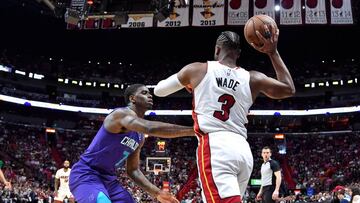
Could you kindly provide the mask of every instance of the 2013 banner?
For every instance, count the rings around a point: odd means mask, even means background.
[[[193,18],[192,25],[195,26],[220,26],[224,25],[224,0],[194,0],[193,5]]]

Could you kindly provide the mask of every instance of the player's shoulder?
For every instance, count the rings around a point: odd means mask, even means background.
[[[254,80],[261,80],[265,78],[266,77],[267,77],[264,73],[257,71],[253,70],[249,70],[251,71],[248,71],[250,75],[250,78]]]
[[[265,81],[266,81],[268,77],[263,73],[258,71],[250,70],[252,71],[248,71],[250,76],[249,80],[253,90],[256,91],[260,90],[262,86],[263,86]]]
[[[64,168],[60,168],[56,171],[58,172],[59,172],[59,173],[64,171]]]
[[[108,114],[106,118],[115,118],[122,117],[128,115],[132,115],[136,116],[136,113],[130,109],[126,107],[122,107],[124,108],[118,108],[114,110],[109,114]]]
[[[207,68],[208,64],[208,62],[193,62],[189,64],[184,67],[184,69],[189,70],[189,71],[192,70],[196,70],[203,69]]]
[[[188,64],[188,65],[197,66],[206,66],[208,63],[208,61],[204,62],[193,62]]]

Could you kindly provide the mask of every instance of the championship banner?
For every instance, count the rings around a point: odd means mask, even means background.
[[[85,0],[72,0],[70,4],[70,8],[81,12],[85,10],[84,9],[86,2]]]
[[[281,0],[280,3],[280,24],[288,25],[301,24],[302,24],[301,4],[301,1],[297,0]]]
[[[170,12],[169,17],[168,17],[163,21],[162,22],[158,21],[157,24],[158,27],[180,27],[189,26],[189,7],[188,5],[186,6],[175,6],[173,10],[173,11]]]
[[[353,24],[353,18],[352,13],[351,0],[341,0],[333,1],[335,0],[330,0],[331,10],[331,24]]]
[[[192,25],[195,26],[220,26],[224,25],[224,0],[194,0],[193,5],[193,20]]]
[[[154,14],[130,14],[129,13],[128,18],[129,16],[127,24],[122,24],[121,27],[124,28],[140,28],[153,27],[153,18]]]
[[[327,22],[326,13],[325,0],[305,0],[305,9],[306,13],[305,22],[307,24],[326,24]]]
[[[84,12],[86,3],[86,0],[71,0],[71,1],[69,9],[73,11],[70,11],[68,9],[65,15],[69,15],[70,14],[67,12],[72,12],[78,14],[80,14]],[[75,21],[72,23],[67,23],[67,29],[71,30],[78,29],[82,29],[84,22],[80,20],[76,19],[72,19]],[[79,21],[76,23],[74,22]]]
[[[274,0],[254,0],[254,15],[264,14],[269,16],[273,18],[275,21],[275,11],[274,7],[275,5]]]
[[[249,1],[247,0],[229,0],[228,7],[228,13],[227,24],[230,25],[245,25],[247,21],[249,18]]]

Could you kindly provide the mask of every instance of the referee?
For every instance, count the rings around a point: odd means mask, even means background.
[[[281,168],[278,162],[270,158],[271,156],[271,149],[267,146],[262,149],[262,157],[264,162],[263,163],[261,167],[261,187],[256,197],[257,200],[262,200],[262,203],[274,203],[279,197],[279,191],[281,183]]]

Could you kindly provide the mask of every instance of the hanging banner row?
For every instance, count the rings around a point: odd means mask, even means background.
[[[162,21],[157,21],[153,14],[129,14],[128,23],[121,25],[121,28],[127,28],[162,27],[184,27],[189,26],[202,27],[231,25],[244,25],[251,16],[259,14],[265,14],[270,16],[275,19],[278,24],[283,25],[321,24],[353,24],[353,15],[352,11],[351,0],[340,0],[336,1],[332,0],[279,0],[279,5],[275,5],[275,0],[228,0],[225,6],[225,0],[193,0],[192,6],[175,6],[168,17]],[[97,26],[101,28],[100,21]],[[326,8],[330,5],[330,9]]]

